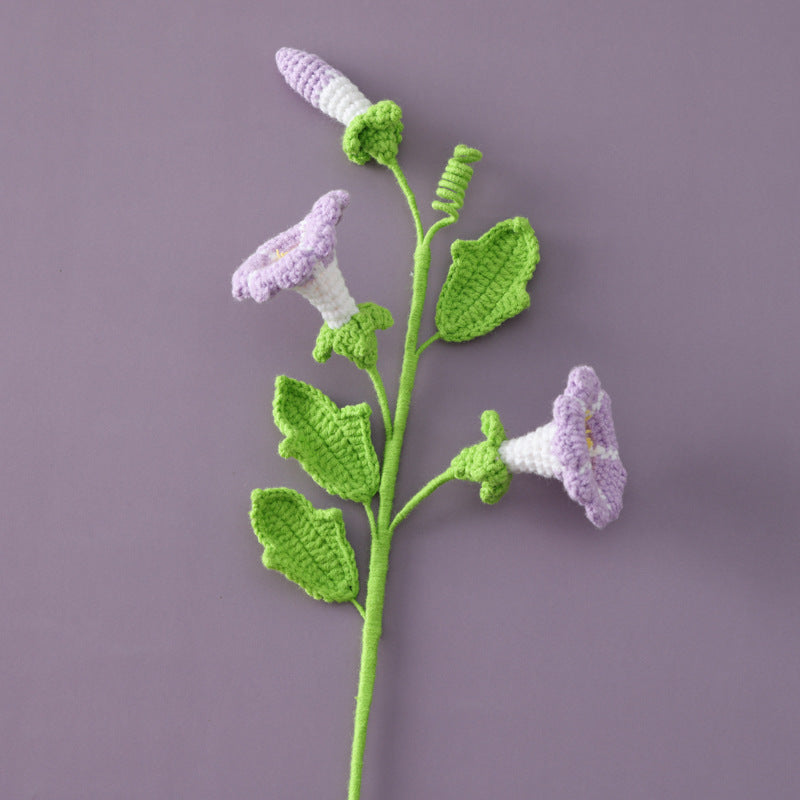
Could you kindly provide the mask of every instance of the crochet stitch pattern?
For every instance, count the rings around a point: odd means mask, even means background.
[[[366,402],[341,407],[313,385],[281,375],[275,381],[272,418],[284,437],[278,455],[296,460],[309,476],[329,494],[363,505],[370,540],[369,563],[364,604],[359,602],[359,574],[340,508],[316,509],[300,492],[286,488],[255,489],[251,495],[250,525],[263,549],[263,566],[283,574],[315,599],[352,604],[363,620],[361,651],[351,750],[348,800],[359,800],[382,626],[390,551],[395,532],[419,504],[451,480],[476,482],[482,502],[496,505],[506,493],[514,475],[523,472],[560,480],[571,499],[582,505],[591,523],[600,529],[619,516],[627,474],[620,459],[609,397],[591,366],[574,367],[553,406],[553,420],[523,436],[509,440],[497,410],[487,410],[480,416],[483,441],[464,447],[441,473],[426,483],[397,510],[396,486],[417,371],[425,351],[437,342],[465,342],[486,335],[531,306],[527,286],[540,260],[539,242],[528,220],[520,216],[499,222],[477,240],[455,240],[451,246],[452,261],[435,305],[436,334],[420,343],[420,330],[427,296],[434,236],[458,221],[480,151],[459,143],[440,177],[431,208],[443,215],[425,230],[416,197],[396,159],[403,133],[402,110],[391,99],[372,104],[347,77],[314,54],[284,47],[276,53],[276,65],[290,87],[313,106],[345,126],[341,147],[354,164],[374,160],[391,171],[409,207],[415,235],[411,298],[394,406],[390,403],[379,368],[379,332],[394,325],[389,310],[372,302],[356,303],[347,288],[336,257],[336,228],[349,201],[348,193],[339,189],[322,195],[299,223],[265,241],[232,275],[232,296],[263,303],[285,289],[294,289],[316,307],[324,319],[311,355],[322,364],[335,352],[370,377],[383,423],[383,449],[379,456],[373,444],[370,407]]]
[[[251,523],[258,540],[265,548],[262,560],[266,568],[282,572],[287,578],[301,586],[311,597],[329,602],[350,602],[357,596],[359,588],[358,573],[352,548],[346,540],[341,509],[317,510],[299,493],[287,488],[264,489],[256,489],[251,493]]]
[[[537,239],[527,219],[518,217],[498,224],[476,241],[455,241],[451,247],[453,262],[440,294],[436,312],[436,326],[445,341],[467,341],[490,332],[502,323],[530,307],[530,298],[525,288],[540,259]]]
[[[369,501],[378,489],[379,475],[378,460],[371,442],[369,419],[372,409],[366,403],[340,408],[322,392],[311,385],[280,375],[276,380],[273,410],[275,424],[286,437],[279,445],[279,456],[297,459],[313,479],[329,493],[361,503]]]

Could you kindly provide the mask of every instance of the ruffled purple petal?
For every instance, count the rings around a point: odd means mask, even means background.
[[[281,254],[291,251],[300,244],[302,224],[299,223],[278,234],[265,242],[239,266],[232,276],[232,294],[237,299],[243,299],[251,296],[248,286],[251,274],[257,271],[268,269],[280,258]]]
[[[249,297],[258,302],[263,302],[277,294],[281,289],[293,288],[304,285],[310,279],[317,264],[329,265],[333,261],[336,243],[335,228],[349,202],[349,194],[342,190],[335,190],[325,194],[316,201],[308,215],[299,223],[268,240],[241,264],[232,276],[232,293],[237,300]]]
[[[593,406],[598,400],[601,389],[601,385],[598,377],[593,368],[589,366],[579,366],[573,368],[570,372],[568,377],[567,384],[564,394],[567,396],[574,397],[583,402],[584,406],[589,407]]]
[[[303,285],[311,278],[316,262],[314,253],[297,249],[265,268],[254,271],[248,275],[247,282],[249,296],[257,302],[263,302],[271,298],[282,289],[294,288]]]
[[[571,371],[565,391],[554,403],[554,418],[556,430],[552,448],[562,467],[561,479],[569,497],[584,506],[588,519],[600,529],[618,517],[622,507],[622,496],[628,475],[619,457],[609,395],[602,389],[595,371],[589,366],[580,366]]]

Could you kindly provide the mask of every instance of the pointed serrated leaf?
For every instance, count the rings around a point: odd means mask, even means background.
[[[491,332],[503,322],[529,307],[531,300],[525,288],[539,261],[539,248],[537,238],[527,219],[516,217],[499,223],[477,240],[456,240],[451,247],[453,261],[439,297],[436,312],[436,325],[443,339],[454,342],[470,340]]]
[[[288,488],[256,489],[251,494],[252,505],[250,515],[254,533],[265,549],[262,560],[266,568],[278,571],[300,586],[312,597],[330,602],[346,602],[355,598],[359,590],[358,573],[352,548],[347,540],[341,511],[335,508],[318,510],[301,494]]]
[[[275,423],[286,438],[279,446],[279,455],[297,459],[312,478],[329,493],[358,502],[367,502],[377,492],[380,476],[378,461],[371,439],[369,418],[371,413],[369,405],[365,403],[340,408],[322,392],[309,384],[280,375],[276,380],[273,410]]]

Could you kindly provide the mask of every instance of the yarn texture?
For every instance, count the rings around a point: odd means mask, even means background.
[[[387,166],[395,162],[403,132],[402,111],[397,104],[389,100],[383,100],[356,117],[348,124],[343,140],[343,149],[348,158],[356,164],[363,164],[373,158],[380,164]]]
[[[553,403],[553,420],[524,436],[502,442],[497,453],[511,473],[531,473],[560,480],[571,499],[583,506],[587,517],[599,529],[618,518],[622,508],[622,498],[628,475],[620,459],[610,400],[593,368],[586,365],[571,369],[564,392]]]
[[[371,441],[370,422],[371,407],[366,403],[340,408],[322,392],[309,384],[280,375],[276,380],[273,407],[273,414],[276,425],[286,438],[279,444],[279,456],[297,459],[313,480],[329,493],[358,502],[367,502],[377,492],[380,472],[376,453]]]
[[[498,223],[478,240],[468,241],[457,240],[451,245],[452,264],[439,297],[436,312],[436,323],[439,333],[445,341],[458,342],[467,341],[489,333],[505,321],[529,307],[530,298],[525,288],[540,259],[538,241],[528,220],[521,216]]]
[[[481,430],[487,441],[465,448],[450,462],[455,477],[461,480],[481,483],[480,498],[484,503],[493,504],[499,501],[507,491],[511,481],[511,475],[498,450],[505,438],[505,432],[499,416],[496,411],[488,410],[481,415]]]
[[[378,358],[378,345],[376,331],[389,329],[393,324],[393,318],[388,310],[374,303],[363,303],[358,305],[358,310],[345,324],[336,328],[327,323],[322,325],[312,355],[317,362],[324,363],[334,352],[348,359],[361,369],[370,369],[376,366]]]
[[[359,590],[358,573],[352,548],[346,540],[342,512],[338,509],[317,510],[298,492],[287,488],[255,489],[251,496],[251,523],[256,536],[265,549],[262,560],[266,568],[278,571],[300,586],[312,597],[330,602],[346,602],[356,597]]]
[[[617,437],[611,411],[611,400],[592,367],[579,365],[570,372],[565,391],[554,401],[553,414],[556,429],[552,448],[561,465],[561,479],[569,496],[585,508],[587,518],[597,527],[601,528],[617,519],[622,509],[622,498],[628,475],[619,457]]]
[[[471,164],[482,159],[482,154],[479,150],[460,144],[454,148],[453,156],[449,159],[436,190],[437,200],[432,201],[431,206],[434,210],[442,211],[448,218],[450,223],[454,223],[458,221],[460,210],[463,206],[466,192],[474,171]]]
[[[233,296],[237,299],[251,298],[257,302],[263,302],[274,296],[282,289],[301,287],[312,279],[315,268],[324,268],[331,264],[335,257],[336,234],[334,230],[351,198],[346,191],[336,190],[327,193],[318,199],[304,219],[290,228],[264,242],[234,273],[232,279]]]

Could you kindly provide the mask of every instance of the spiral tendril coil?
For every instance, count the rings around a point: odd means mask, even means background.
[[[459,217],[459,212],[463,205],[466,190],[473,174],[473,168],[469,165],[482,159],[482,154],[479,150],[459,144],[455,147],[453,155],[448,161],[437,187],[436,194],[439,199],[432,202],[433,209],[440,211],[450,218],[448,225],[456,222]]]

